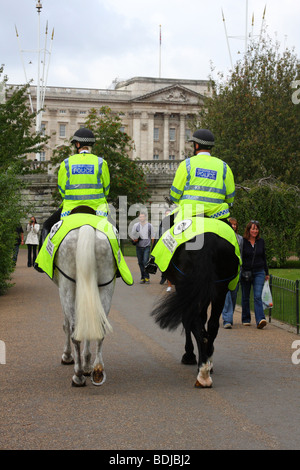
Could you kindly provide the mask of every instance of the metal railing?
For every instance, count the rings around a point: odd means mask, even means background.
[[[281,322],[292,326],[296,328],[298,335],[300,330],[299,311],[300,307],[299,300],[299,287],[300,281],[298,280],[294,281],[270,275],[270,288],[272,293],[273,303],[273,308],[268,309],[269,323],[273,318]],[[254,306],[253,295],[250,295],[250,309],[254,312]],[[237,300],[237,304],[241,305],[241,288],[239,289]]]
[[[273,308],[269,310],[269,320],[270,322],[272,317],[278,320],[296,327],[298,335],[299,333],[299,280],[294,281],[277,277],[270,275],[270,286],[272,294],[273,300]]]

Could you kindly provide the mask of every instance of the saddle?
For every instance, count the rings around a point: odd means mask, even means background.
[[[70,215],[72,214],[81,213],[86,213],[94,215],[96,215],[96,211],[92,208],[88,206],[83,205],[79,206],[78,206],[71,210]]]

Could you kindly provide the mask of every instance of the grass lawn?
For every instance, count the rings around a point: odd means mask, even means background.
[[[270,268],[269,271],[270,274],[277,277],[291,280],[296,281],[296,280],[300,280],[300,268],[296,269],[298,268]]]

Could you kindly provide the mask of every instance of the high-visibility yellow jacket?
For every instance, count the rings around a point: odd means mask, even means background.
[[[106,199],[109,193],[110,183],[110,176],[107,162],[102,158],[92,154],[86,153],[82,153],[73,155],[66,159],[61,163],[58,175],[58,188],[63,199],[63,204],[61,218],[68,216],[73,208],[82,205],[88,206],[96,210],[96,214],[102,216],[107,216],[108,212],[108,207]]]
[[[226,163],[219,159],[211,156],[208,152],[200,152],[199,154],[187,159],[180,164],[176,172],[170,192],[170,198],[176,204],[189,216],[204,212],[204,214],[210,217],[219,219],[226,218],[230,215],[229,208],[233,204],[235,193],[235,187],[234,178],[231,169]]]

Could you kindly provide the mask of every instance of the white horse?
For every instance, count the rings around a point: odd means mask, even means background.
[[[112,329],[107,317],[110,310],[114,288],[117,267],[109,241],[105,234],[88,225],[85,225],[68,233],[60,245],[54,259],[55,273],[53,280],[59,288],[59,292],[64,318],[64,329],[66,336],[66,340],[62,358],[62,364],[75,364],[72,386],[85,386],[86,376],[90,375],[93,385],[102,385],[106,378],[102,356],[102,346],[105,335]],[[92,366],[91,362],[90,341],[96,340],[96,356]],[[84,341],[84,348],[81,358],[81,345]],[[72,354],[72,342],[73,346],[74,356]]]

